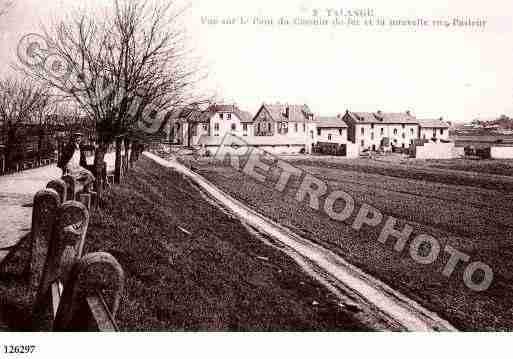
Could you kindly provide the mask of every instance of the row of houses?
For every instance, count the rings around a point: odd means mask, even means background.
[[[356,156],[367,149],[375,151],[388,147],[410,148],[416,141],[433,139],[447,141],[449,137],[449,126],[441,119],[418,119],[408,111],[403,113],[369,112],[352,112],[348,110],[343,114],[329,117],[315,115],[307,105],[275,104],[263,103],[255,115],[240,109],[235,105],[213,105],[205,110],[193,109],[184,109],[174,112],[169,116],[166,127],[166,134],[170,142],[191,147],[203,147],[209,149],[219,147],[228,133],[241,138],[250,146],[261,147],[273,153],[289,154],[305,152],[309,153],[322,144],[338,144],[347,156]]]

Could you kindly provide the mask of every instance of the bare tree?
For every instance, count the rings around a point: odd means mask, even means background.
[[[5,148],[4,152],[7,163],[7,167],[11,166],[13,151],[19,140],[19,130],[25,125],[37,123],[40,114],[44,113],[50,102],[50,96],[46,88],[39,86],[28,78],[21,79],[11,78],[0,80],[0,122],[3,131]]]
[[[93,12],[80,12],[44,31],[44,37],[48,48],[46,52],[41,52],[41,65],[23,68],[26,74],[58,90],[63,99],[76,101],[95,123],[98,147],[95,156],[95,165],[100,168],[108,145],[114,141],[120,149],[123,136],[134,131],[151,132],[157,131],[167,111],[199,101],[192,95],[194,86],[201,75],[197,66],[192,66],[185,47],[185,32],[178,22],[183,11],[177,11],[172,3],[156,4],[144,1],[130,0],[123,1],[115,0],[113,5],[103,16]],[[116,171],[119,175],[120,159],[117,155],[116,162]]]

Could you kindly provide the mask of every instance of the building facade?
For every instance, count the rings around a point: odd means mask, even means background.
[[[347,143],[348,139],[347,134],[348,127],[346,123],[342,120],[340,116],[336,116],[332,117],[316,117],[315,119],[316,131],[315,142],[338,143],[342,144]]]
[[[450,127],[447,123],[443,121],[443,117],[438,119],[419,119],[419,139],[438,139],[448,141],[449,139],[449,131]]]
[[[235,105],[216,105],[211,106],[205,110],[201,110],[198,108],[189,108],[177,110],[169,113],[166,124],[166,131],[169,143],[191,147],[198,146],[200,138],[204,136],[209,136],[222,137],[229,133],[238,136],[251,136],[253,132],[251,123],[252,117],[249,112],[242,111]]]
[[[210,116],[208,123],[210,131],[208,131],[208,136],[221,137],[229,133],[230,134],[242,137],[253,136],[252,115],[248,112],[240,110],[236,105],[213,105],[207,109],[208,116]]]
[[[290,145],[296,148],[298,143],[303,143],[303,149],[300,149],[301,152],[311,153],[312,146],[315,142],[316,134],[316,125],[314,121],[314,114],[307,105],[285,104],[275,103],[277,104],[264,104],[258,110],[253,119],[253,129],[255,137],[269,137],[281,147]]]
[[[348,127],[348,140],[358,145],[361,150],[371,150],[375,151],[381,148],[392,147],[409,148],[419,136],[419,124],[417,120],[409,111],[402,113],[387,113],[380,111],[374,113],[368,112],[353,112],[347,111],[342,118]]]

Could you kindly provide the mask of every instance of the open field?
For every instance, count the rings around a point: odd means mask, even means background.
[[[373,159],[355,159],[311,157],[301,158],[287,158],[297,166],[313,166],[372,174],[423,181],[434,182],[442,184],[470,186],[499,191],[509,192],[513,190],[513,161],[495,160],[478,161],[457,159],[453,160],[433,160],[401,159],[390,161],[386,157]]]
[[[127,275],[125,294],[117,318],[122,330],[253,330],[257,331],[294,330],[365,330],[364,326],[353,318],[351,310],[342,307],[335,296],[301,270],[295,262],[278,250],[266,245],[251,235],[241,223],[205,200],[200,193],[178,174],[171,170],[162,168],[146,159],[141,159],[122,185],[113,187],[107,194],[103,210],[93,214],[86,243],[86,252],[101,250],[110,252],[119,260]]]
[[[392,216],[399,220],[395,228],[402,229],[407,222],[415,229],[410,239],[417,234],[430,234],[438,239],[443,249],[447,244],[469,255],[472,261],[480,261],[489,264],[494,272],[494,280],[490,288],[483,292],[470,291],[463,282],[463,266],[459,266],[449,278],[441,274],[450,256],[443,251],[433,265],[421,265],[412,260],[407,249],[400,254],[393,249],[393,238],[385,244],[376,241],[383,226],[373,228],[366,225],[358,232],[351,227],[357,212],[344,222],[335,221],[322,212],[311,209],[306,203],[298,203],[294,197],[300,183],[292,179],[285,192],[277,192],[273,187],[278,179],[278,173],[268,174],[268,182],[261,183],[224,164],[204,161],[195,163],[198,172],[227,192],[267,216],[289,227],[297,233],[337,252],[348,261],[444,317],[461,330],[511,330],[513,326],[513,301],[511,297],[513,270],[513,196],[511,192],[513,179],[505,176],[483,175],[478,176],[473,172],[404,165],[385,164],[374,161],[316,161],[305,158],[288,162],[328,183],[330,190],[344,190],[355,199],[357,209],[364,202],[380,210],[385,217]]]

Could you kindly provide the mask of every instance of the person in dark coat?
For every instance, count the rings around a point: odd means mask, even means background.
[[[92,173],[87,169],[83,167],[84,162],[85,158],[83,158],[80,148],[80,144],[82,140],[82,134],[78,133],[74,133],[71,137],[69,142],[63,149],[57,165],[63,172],[63,175],[69,174],[75,177],[78,177],[78,180],[83,182],[90,183],[94,181],[94,177]]]

